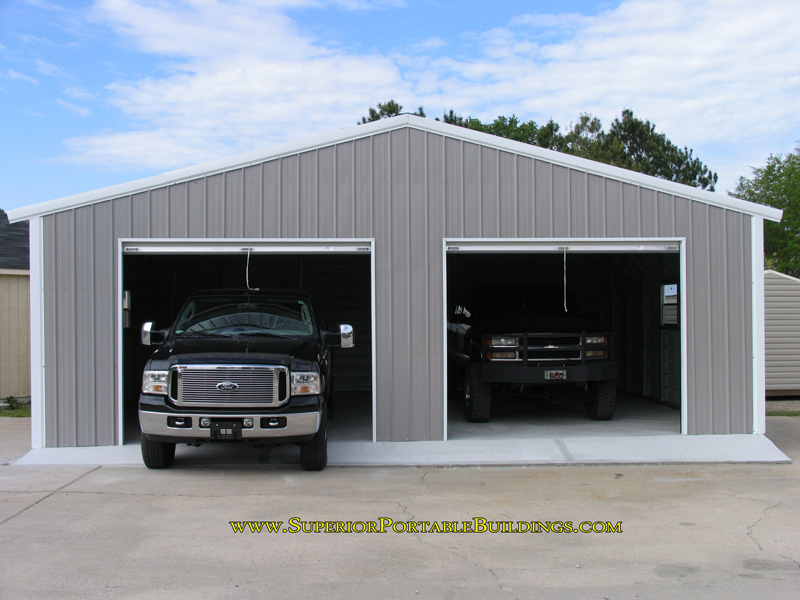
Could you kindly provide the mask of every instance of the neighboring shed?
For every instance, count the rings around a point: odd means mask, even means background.
[[[800,396],[800,279],[768,269],[764,274],[765,292],[766,358],[766,396]]]
[[[448,440],[447,317],[459,293],[474,285],[540,278],[563,282],[566,261],[570,280],[590,296],[600,278],[614,288],[609,304],[620,349],[618,387],[633,396],[680,406],[680,434],[764,433],[763,221],[781,219],[779,210],[419,117],[399,116],[264,152],[254,153],[16,210],[10,218],[31,222],[33,345],[32,447],[122,445],[126,419],[134,427],[143,356],[136,331],[143,320],[170,321],[172,306],[194,287],[242,286],[247,256],[253,285],[301,285],[328,303],[329,323],[358,319],[356,338],[362,353],[350,371],[351,385],[364,385],[371,392],[372,441]]]
[[[10,396],[21,397],[30,396],[30,347],[29,294],[29,228],[27,222],[10,224],[4,211],[0,209],[0,399]]]

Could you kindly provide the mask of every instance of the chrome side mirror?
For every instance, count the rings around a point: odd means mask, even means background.
[[[354,335],[353,326],[346,324],[339,324],[341,342],[340,347],[343,348],[352,348],[354,345]]]
[[[154,324],[153,322],[147,322],[143,324],[141,332],[141,343],[146,346],[152,345],[153,341],[152,336]]]

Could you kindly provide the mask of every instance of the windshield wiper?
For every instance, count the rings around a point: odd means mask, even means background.
[[[175,337],[182,338],[205,337],[234,337],[229,334],[218,333],[207,331],[200,331],[196,332],[190,332],[179,334]]]
[[[269,332],[263,331],[265,332],[249,332],[238,334],[238,336],[245,337],[270,337],[286,339],[297,339],[299,336],[295,334],[284,334]]]

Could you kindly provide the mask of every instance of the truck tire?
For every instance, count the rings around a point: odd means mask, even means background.
[[[161,442],[152,440],[145,434],[141,433],[141,449],[143,461],[146,467],[152,469],[162,469],[170,467],[173,463],[174,459],[176,443]]]
[[[467,371],[464,388],[465,417],[468,422],[479,423],[488,421],[490,416],[492,400],[492,389],[491,384],[481,380],[479,370],[476,366],[471,366]]]
[[[300,444],[300,456],[302,469],[308,471],[320,471],[324,469],[327,463],[327,427],[328,421],[326,405],[321,415],[321,421],[319,429],[312,439]]]
[[[614,380],[603,380],[589,383],[589,397],[585,404],[586,412],[590,419],[597,420],[609,420],[613,417],[616,406],[616,386]]]

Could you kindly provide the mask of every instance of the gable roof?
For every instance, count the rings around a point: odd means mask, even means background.
[[[5,212],[0,208],[0,269],[21,270],[29,270],[29,228],[27,222],[10,224]]]
[[[412,128],[493,148],[549,162],[558,165],[708,204],[780,222],[782,210],[741,200],[721,193],[711,192],[574,156],[413,115],[400,115],[297,142],[286,144],[264,151],[252,152],[88,192],[11,210],[8,215],[12,222],[29,219],[170,185],[249,166],[286,156],[405,128]]]

